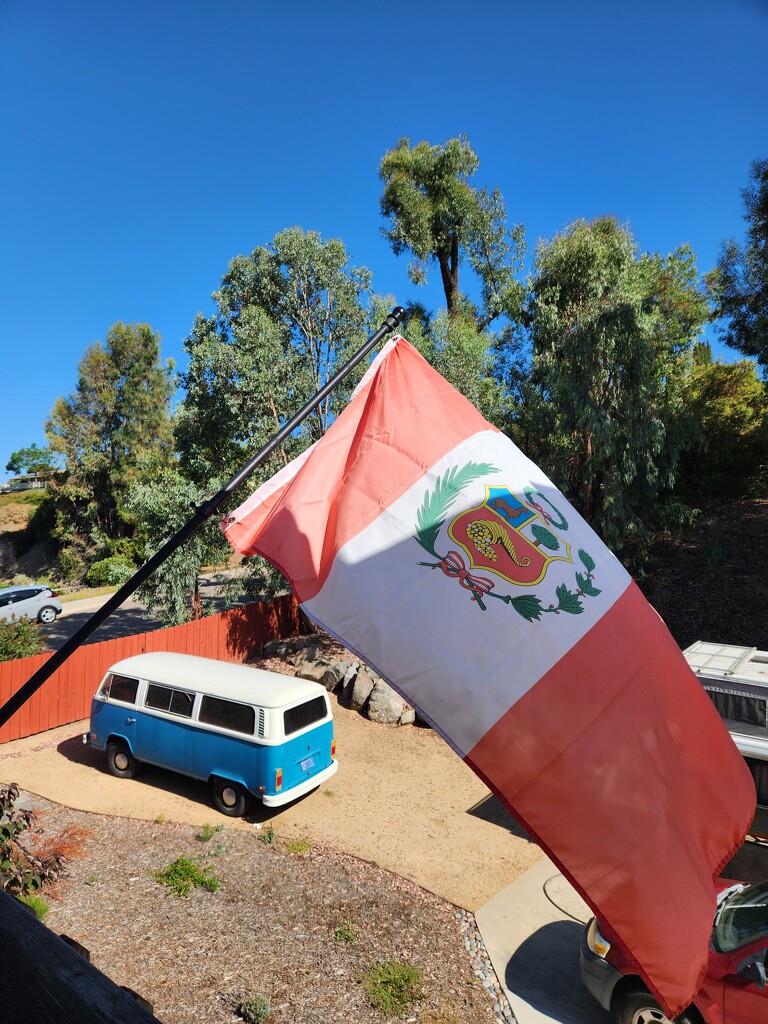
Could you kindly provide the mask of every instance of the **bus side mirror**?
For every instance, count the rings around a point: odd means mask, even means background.
[[[766,985],[765,951],[762,951],[741,962],[737,967],[738,974],[757,986],[761,990],[765,989]]]

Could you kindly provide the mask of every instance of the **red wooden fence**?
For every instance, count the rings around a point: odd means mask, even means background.
[[[89,644],[77,649],[37,692],[0,730],[0,743],[28,736],[89,717],[92,697],[108,667],[119,660],[140,653],[155,651],[170,651],[238,662],[257,656],[264,641],[298,634],[300,613],[292,596],[283,596],[270,603],[256,603],[233,609],[182,625]],[[0,663],[0,707],[12,696],[51,655],[42,655]]]

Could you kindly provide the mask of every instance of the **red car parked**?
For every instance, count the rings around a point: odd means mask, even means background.
[[[768,1024],[768,989],[766,985],[766,953],[768,949],[768,881],[747,885],[721,879],[718,888],[718,901],[711,940],[708,967],[704,982],[692,1005],[674,1020],[679,1024]],[[583,933],[580,950],[581,975],[585,985],[603,1007],[612,1011],[616,1024],[672,1024],[637,976],[624,972],[621,954],[601,936],[598,922],[593,917]]]

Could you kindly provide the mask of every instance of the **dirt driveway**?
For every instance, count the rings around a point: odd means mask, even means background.
[[[377,725],[334,703],[339,770],[327,785],[286,808],[269,812],[261,808],[248,820],[225,819],[212,807],[206,785],[159,769],[145,768],[134,781],[116,779],[107,773],[104,756],[82,743],[81,734],[89,728],[86,721],[0,746],[0,782],[16,782],[23,789],[76,809],[140,819],[177,821],[198,825],[223,823],[250,830],[272,824],[278,836],[289,838],[307,837],[386,868],[465,909],[473,911],[512,882],[541,855],[535,845],[465,764],[431,730],[409,726],[400,728]]]

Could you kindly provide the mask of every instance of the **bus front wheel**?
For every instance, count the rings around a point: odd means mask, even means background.
[[[110,741],[106,748],[108,771],[116,777],[130,779],[137,775],[139,763],[132,754],[127,744],[121,741]]]

